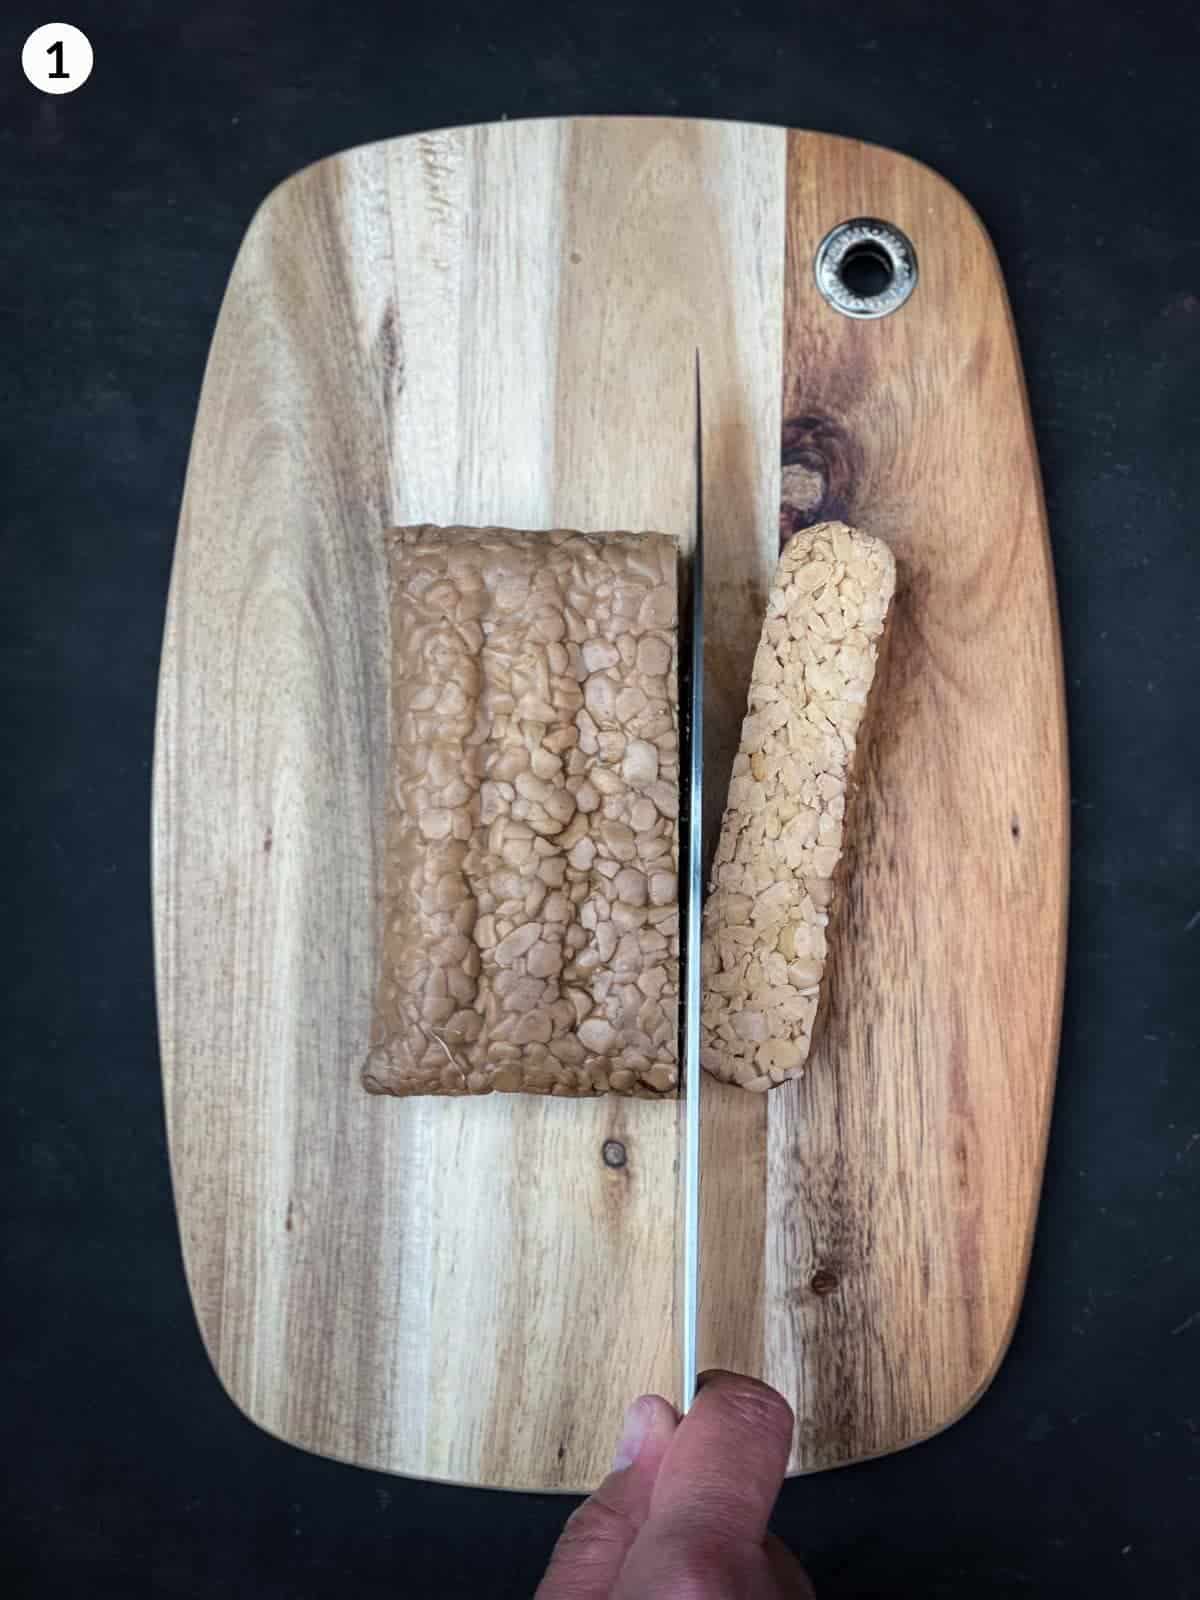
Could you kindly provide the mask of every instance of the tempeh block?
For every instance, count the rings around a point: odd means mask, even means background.
[[[392,650],[390,729],[392,786],[387,828],[378,978],[371,1048],[362,1076],[367,1090],[400,1095],[521,1091],[577,1096],[613,1091],[650,1097],[674,1093],[677,1085],[678,932],[678,762],[676,660],[677,546],[662,534],[548,532],[420,526],[388,533]]]
[[[883,542],[837,522],[801,530],[785,545],[769,596],[765,624],[753,667],[748,703],[704,913],[703,956],[702,1065],[717,1077],[761,1091],[800,1075],[809,1054],[827,956],[829,923],[836,912],[847,802],[864,714],[895,584],[894,557]]]

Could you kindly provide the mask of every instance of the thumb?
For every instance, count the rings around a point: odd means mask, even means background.
[[[569,1518],[533,1600],[608,1600],[630,1547],[648,1515],[654,1482],[678,1422],[677,1412],[664,1398],[643,1394],[628,1407],[610,1474]]]

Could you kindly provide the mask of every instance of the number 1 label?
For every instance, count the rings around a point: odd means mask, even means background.
[[[90,75],[93,67],[93,51],[89,38],[79,29],[67,23],[49,23],[36,28],[26,40],[22,50],[22,67],[29,82],[44,93],[58,95],[70,93],[81,87]]]

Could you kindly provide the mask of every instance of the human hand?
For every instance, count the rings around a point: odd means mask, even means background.
[[[793,1426],[792,1410],[778,1392],[755,1380],[720,1371],[706,1374],[692,1408],[681,1421],[668,1401],[645,1394],[630,1405],[610,1475],[568,1520],[534,1600],[813,1600],[812,1585],[794,1557],[766,1526],[786,1469]]]

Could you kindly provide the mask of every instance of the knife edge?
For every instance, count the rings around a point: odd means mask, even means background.
[[[681,551],[680,566],[682,640],[680,778],[681,803],[680,944],[680,1091],[682,1106],[680,1141],[681,1410],[689,1409],[696,1392],[699,1284],[700,1050],[702,871],[702,814],[704,647],[703,466],[700,355],[696,350],[694,403],[695,407],[693,536],[690,552]]]

